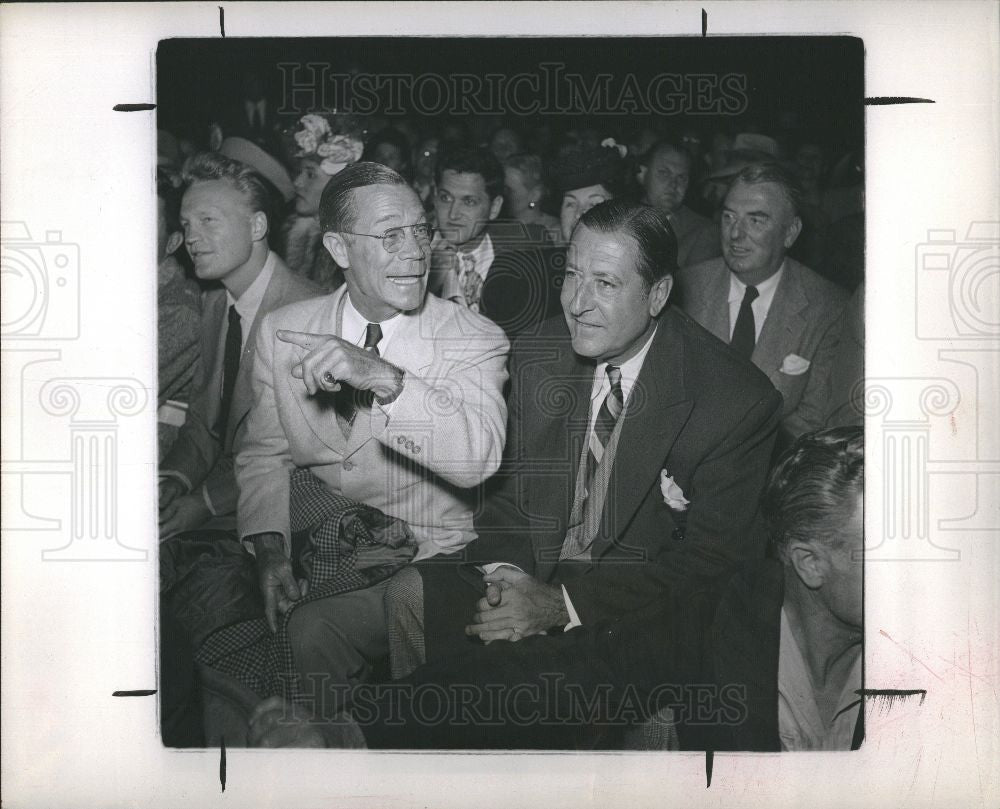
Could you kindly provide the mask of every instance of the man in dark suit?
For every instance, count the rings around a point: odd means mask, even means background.
[[[503,203],[503,168],[493,155],[482,149],[457,148],[440,154],[436,168],[435,213],[440,236],[433,245],[430,291],[438,296],[461,304],[489,318],[502,327],[511,340],[522,333],[535,333],[542,321],[558,313],[559,284],[565,256],[564,250],[550,244],[541,227],[497,219]]]
[[[718,227],[710,220],[696,213],[683,204],[690,179],[692,164],[691,156],[686,150],[667,141],[660,141],[651,146],[644,154],[636,176],[643,191],[643,202],[653,206],[667,216],[678,242],[678,266],[682,268],[721,255]]]
[[[414,567],[423,575],[388,595],[387,607],[398,629],[392,670],[399,676],[423,661],[469,646],[467,634],[485,641],[514,639],[617,616],[654,601],[663,585],[717,570],[735,559],[763,556],[762,535],[755,517],[776,430],[780,399],[763,375],[669,304],[677,247],[666,219],[652,208],[615,200],[588,210],[574,231],[562,295],[564,317],[547,322],[538,338],[522,339],[512,351],[506,474],[477,523],[480,538],[464,551],[463,576],[440,564]],[[491,604],[481,601],[486,584]]]
[[[199,280],[220,283],[204,295],[202,307],[201,360],[195,391],[182,429],[167,456],[161,460],[159,496],[161,538],[205,526],[234,531],[237,491],[233,467],[233,439],[250,410],[253,401],[250,380],[256,334],[263,316],[275,308],[321,294],[323,290],[291,272],[267,245],[269,198],[263,178],[247,165],[218,154],[207,153],[197,157],[186,175],[187,186],[181,204],[181,221],[185,242]]]
[[[847,426],[798,438],[771,476],[763,504],[778,559],[759,560],[740,568],[663,587],[656,604],[615,620],[551,637],[532,637],[518,644],[498,643],[422,667],[404,681],[356,694],[351,720],[321,727],[289,720],[287,709],[276,699],[262,705],[251,721],[251,743],[294,746],[366,746],[374,748],[603,748],[615,745],[614,729],[669,710],[675,733],[673,749],[772,752],[783,750],[857,750],[863,738],[862,675],[863,430]]]
[[[802,228],[798,212],[800,193],[796,178],[779,164],[751,164],[736,175],[725,198],[722,216],[722,257],[686,268],[676,279],[682,307],[690,316],[763,371],[784,398],[781,443],[824,426],[828,409],[832,369],[838,352],[841,317],[847,299],[846,292],[786,255]]]

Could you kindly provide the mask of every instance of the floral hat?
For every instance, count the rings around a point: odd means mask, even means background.
[[[315,156],[321,159],[320,168],[325,174],[334,175],[350,164],[358,161],[363,153],[363,143],[360,137],[354,133],[350,122],[335,119],[335,126],[331,126],[330,120],[325,116],[317,114],[306,114],[299,121],[300,128],[293,135],[299,151],[295,157],[308,157]]]

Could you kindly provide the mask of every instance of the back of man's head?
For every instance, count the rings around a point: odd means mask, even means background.
[[[862,427],[840,427],[803,435],[792,444],[772,472],[762,500],[762,508],[770,530],[771,541],[779,557],[787,561],[787,549],[796,542],[836,544],[843,525],[853,514],[863,490],[864,470],[864,435]]]
[[[680,145],[671,140],[661,139],[653,143],[640,157],[639,161],[640,165],[650,166],[655,158],[660,154],[668,154],[675,155],[684,160],[690,171],[692,160],[689,152]]]
[[[484,149],[477,149],[461,146],[455,146],[443,149],[439,153],[435,173],[435,181],[440,184],[445,171],[450,170],[459,174],[477,174],[482,177],[488,195],[491,200],[503,195],[504,179],[503,166],[492,153]]]
[[[662,278],[674,275],[677,270],[677,242],[675,234],[667,218],[651,206],[633,203],[622,199],[614,199],[599,204],[584,213],[576,227],[586,227],[596,233],[628,235],[634,244],[636,267],[647,291]]]
[[[732,179],[730,183],[730,189],[738,184],[753,185],[765,183],[771,183],[779,187],[783,195],[791,207],[792,216],[799,216],[803,200],[803,192],[800,181],[795,173],[778,162],[762,162],[748,165],[738,172]]]
[[[388,167],[378,163],[363,161],[349,165],[333,176],[327,184],[322,194],[319,209],[319,220],[323,232],[343,232],[354,227],[357,214],[353,192],[357,189],[374,185],[407,186],[407,182],[400,174]]]

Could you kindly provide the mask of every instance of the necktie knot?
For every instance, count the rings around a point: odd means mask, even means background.
[[[606,374],[610,384],[610,391],[605,401],[608,411],[612,417],[616,422],[622,411],[624,403],[624,398],[621,386],[621,372],[619,367],[608,365],[606,367]]]
[[[380,324],[376,323],[367,323],[364,348],[367,350],[373,350],[378,353],[378,344],[383,336]]]
[[[750,304],[759,297],[759,292],[755,286],[747,286],[744,295],[744,304]]]

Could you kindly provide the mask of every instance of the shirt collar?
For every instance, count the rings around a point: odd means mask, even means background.
[[[478,245],[472,251],[458,249],[459,258],[463,255],[470,255],[474,262],[474,266],[477,273],[484,278],[492,264],[495,256],[495,253],[489,233],[486,232]]]
[[[758,300],[765,311],[769,309],[772,300],[785,268],[784,260],[776,273],[755,286],[758,292]],[[730,272],[730,288],[728,300],[730,304],[742,301],[746,289],[748,285],[742,282],[734,273]]]
[[[351,301],[349,293],[345,290],[345,302],[343,314],[341,338],[356,345],[363,346],[366,339],[367,325],[371,322],[359,313]],[[387,345],[405,316],[403,313],[398,313],[387,319],[379,322],[382,332],[382,337],[378,344],[379,352],[384,353]]]
[[[237,311],[243,323],[252,323],[256,317],[266,291],[274,272],[276,262],[274,253],[269,251],[263,267],[256,278],[244,293],[236,300],[227,289],[227,301],[229,306],[235,305]]]
[[[626,402],[641,370],[645,358],[648,353],[656,332],[656,328],[639,351],[630,359],[618,366],[621,373],[621,383],[623,398]],[[592,400],[598,397],[604,389],[610,387],[606,372],[608,362],[601,362],[596,368],[593,388],[591,396]]]

